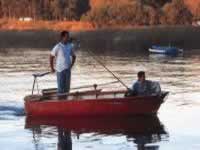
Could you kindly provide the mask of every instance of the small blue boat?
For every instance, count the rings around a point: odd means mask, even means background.
[[[178,55],[179,53],[183,53],[183,49],[180,49],[176,47],[168,46],[151,46],[153,47],[149,49],[149,52],[159,54],[174,55]]]

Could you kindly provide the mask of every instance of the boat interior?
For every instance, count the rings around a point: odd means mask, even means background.
[[[40,101],[49,100],[83,100],[89,100],[107,99],[111,99],[124,98],[125,96],[126,91],[125,90],[117,91],[102,91],[102,89],[93,90],[81,91],[70,92],[70,93],[57,94],[56,89],[44,89],[46,90],[42,90],[42,95],[33,95],[29,97],[29,100],[42,100]]]
[[[90,90],[84,91],[77,91],[68,93],[58,94],[57,93],[57,89],[46,89],[42,90],[42,95],[31,95],[26,97],[25,100],[37,101],[54,100],[89,100],[112,99],[116,99],[127,98],[126,95],[127,91],[126,90],[110,91],[104,91],[101,89]],[[162,99],[169,94],[167,93],[169,92],[162,92],[161,97]],[[131,96],[131,98],[135,98],[137,97],[137,99],[141,97],[141,96]],[[144,98],[143,96],[142,98]]]

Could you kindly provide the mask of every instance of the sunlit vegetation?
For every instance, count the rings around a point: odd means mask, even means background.
[[[178,24],[183,25],[192,23],[193,16],[183,1],[184,0],[171,0],[173,1],[167,0],[133,0],[124,0],[122,3],[122,0],[117,0],[119,1],[104,3],[98,7],[95,7],[95,9],[92,9],[80,19],[96,22],[98,26],[103,26],[108,25],[106,26],[115,25],[160,25],[158,24],[165,25],[174,25]]]
[[[41,21],[54,21],[65,22],[63,26],[65,26],[65,23],[71,21],[79,21],[83,22],[92,23],[89,28],[98,27],[129,27],[138,26],[161,25],[185,25],[192,24],[192,21],[200,19],[200,6],[200,2],[195,5],[199,5],[196,9],[191,11],[191,4],[189,8],[189,6],[184,2],[188,0],[0,0],[0,19],[6,20],[31,21],[37,22],[40,21],[40,25],[45,28],[45,25],[42,25]],[[1,20],[0,26],[6,28],[5,24]],[[6,22],[8,23],[12,21]]]

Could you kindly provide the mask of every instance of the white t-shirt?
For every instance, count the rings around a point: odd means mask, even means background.
[[[74,48],[73,44],[70,43],[64,44],[60,42],[61,43],[58,43],[53,49],[52,48],[51,55],[56,57],[56,70],[57,72],[61,72],[66,69],[69,69],[71,66],[71,56],[75,55],[74,54],[73,48]]]

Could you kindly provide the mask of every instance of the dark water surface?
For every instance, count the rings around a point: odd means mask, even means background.
[[[200,52],[196,51],[186,52],[183,56],[175,57],[171,57],[156,55],[138,54],[128,51],[94,51],[96,56],[101,57],[102,61],[118,76],[129,86],[136,78],[136,73],[141,70],[145,70],[149,79],[160,81],[163,89],[171,92],[166,102],[161,107],[157,117],[114,118],[110,119],[98,118],[79,120],[72,119],[68,120],[51,119],[53,122],[45,122],[45,119],[26,120],[24,113],[23,97],[31,93],[33,79],[31,75],[34,73],[48,71],[48,57],[49,51],[36,49],[8,49],[0,51],[0,146],[0,150],[53,150],[57,149],[68,150],[125,150],[167,150],[171,149],[182,150],[196,150],[200,149],[200,122],[199,118],[200,114]],[[91,58],[86,51],[82,50],[77,52],[78,57],[76,66],[73,69],[72,84],[72,88],[81,86],[97,84],[104,84],[98,87],[105,90],[118,89],[124,89],[119,83],[109,84],[105,84],[116,80]],[[50,75],[39,79],[39,89],[56,87],[55,75]],[[39,127],[40,122],[44,124],[50,124],[51,126],[44,125]],[[59,127],[53,126],[59,123]]]

